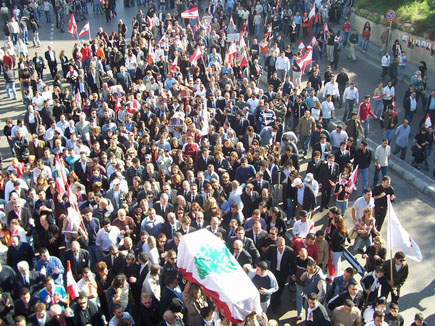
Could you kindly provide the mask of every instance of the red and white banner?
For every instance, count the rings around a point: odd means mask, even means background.
[[[89,20],[84,26],[80,32],[79,35],[79,37],[81,37],[89,33],[89,39],[90,37],[90,25]]]
[[[309,44],[309,46],[314,47],[314,45],[317,41],[316,36],[315,38],[314,34]]]
[[[304,73],[306,67],[307,67],[312,64],[312,54],[313,50],[311,47],[303,56],[296,61],[299,66],[300,66],[302,73]]]
[[[197,64],[197,62],[202,56],[202,54],[201,47],[198,45],[189,60],[191,64]]]
[[[181,13],[181,18],[186,19],[199,19],[199,16],[198,7],[194,7]]]
[[[316,13],[315,9],[315,5],[313,3],[310,8],[310,10],[308,16],[308,17],[310,21],[311,24],[314,19]]]
[[[305,44],[301,41],[303,40],[300,40],[298,45],[298,49],[299,51],[303,51],[305,47]]]
[[[63,165],[60,161],[59,156],[60,155],[56,154],[55,159],[56,179],[56,183],[57,191],[62,197],[66,190],[65,186],[67,183],[67,178],[65,174],[64,166]]]
[[[148,16],[147,17],[147,21],[149,29],[152,29],[153,25],[153,23],[152,19]]]
[[[67,292],[71,298],[73,300],[79,296],[79,289],[77,284],[73,276],[71,269],[71,264],[69,260],[67,262],[67,271],[66,276],[67,288]]]
[[[77,26],[76,21],[74,15],[75,14],[71,14],[70,20],[69,23],[68,32],[72,34],[74,37],[77,31]]]
[[[171,70],[172,71],[174,71],[176,68],[178,64],[179,55],[177,55],[173,61],[172,63]]]
[[[432,125],[433,124],[430,117],[429,113],[427,114],[426,115],[424,123],[425,128],[430,128]]]

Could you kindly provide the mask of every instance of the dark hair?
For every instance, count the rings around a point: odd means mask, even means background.
[[[266,262],[265,261],[261,261],[257,263],[257,267],[259,267],[262,271],[266,271],[268,266]]]
[[[376,310],[373,315],[373,319],[378,318],[376,317],[380,317],[382,318],[386,315],[381,311],[378,311]]]
[[[348,285],[353,285],[357,286],[358,284],[357,280],[356,279],[352,277],[353,278],[350,278],[348,283],[350,284]]]
[[[350,307],[354,307],[354,302],[350,299],[345,299],[344,304],[345,306]]]
[[[318,294],[316,293],[312,293],[308,295],[307,298],[309,300],[318,300]]]

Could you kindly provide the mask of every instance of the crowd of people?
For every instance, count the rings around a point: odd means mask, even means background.
[[[42,9],[51,23],[50,11],[55,10],[57,27],[62,30],[69,13],[74,12],[77,19],[84,19],[88,13],[86,1],[31,2],[2,5],[0,11],[9,35],[1,58],[7,92],[17,98],[15,87],[16,70],[25,109],[24,119],[7,119],[4,131],[13,158],[11,164],[0,175],[0,200],[3,207],[0,218],[0,313],[2,325],[29,326],[73,326],[230,325],[229,321],[198,284],[187,283],[177,266],[178,245],[183,236],[204,228],[222,240],[259,290],[263,314],[248,319],[246,325],[276,325],[277,312],[290,310],[294,300],[297,321],[304,320],[307,326],[405,325],[399,310],[400,289],[409,277],[405,254],[399,250],[389,259],[380,233],[387,211],[387,198],[394,202],[395,195],[388,172],[389,157],[395,153],[404,160],[410,137],[410,124],[419,103],[433,116],[435,109],[435,90],[426,98],[423,68],[412,77],[409,91],[404,98],[405,118],[400,125],[393,105],[394,81],[378,85],[373,96],[360,94],[344,69],[336,74],[340,49],[349,42],[351,59],[355,60],[355,46],[368,47],[366,27],[362,43],[349,24],[351,1],[315,1],[316,14],[312,23],[307,23],[311,1],[199,1],[200,14],[208,18],[199,20],[181,19],[181,12],[197,5],[181,1],[124,1],[124,7],[138,7],[130,25],[119,20],[117,31],[109,34],[101,26],[91,42],[76,43],[70,54],[66,49],[57,54],[52,46],[31,58],[26,48],[28,23],[33,32],[34,46],[40,46],[37,32]],[[428,164],[433,143],[433,129],[422,127],[413,149],[414,165]],[[298,60],[304,54],[293,45],[312,33],[316,36],[305,88]],[[370,117],[381,118],[385,138],[372,154],[367,143]],[[342,269],[343,251],[347,248],[364,261],[365,274],[360,280],[352,268]],[[105,13],[107,22],[116,17],[116,1],[95,1],[91,4],[96,15]],[[69,265],[80,292],[76,299],[67,295],[66,270]],[[239,33],[238,42],[248,42],[247,52],[240,48],[233,57],[229,35]],[[314,224],[314,214],[324,212],[328,218],[321,230]],[[425,325],[423,315],[418,312],[412,325]],[[75,199],[81,217],[76,224],[70,209],[76,209]],[[326,56],[329,64],[322,75],[320,57]],[[369,185],[369,168],[376,166],[371,189]],[[358,166],[359,183],[353,184],[350,179]],[[332,122],[339,112],[343,112],[342,124]],[[360,193],[351,208],[348,198]],[[344,216],[350,209],[352,221],[346,222]],[[47,65],[51,75],[43,74]],[[390,147],[395,137],[396,149]],[[325,35],[324,23],[330,26]]]

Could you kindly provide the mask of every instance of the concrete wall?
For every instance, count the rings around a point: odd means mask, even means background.
[[[417,65],[419,61],[425,61],[427,64],[428,70],[435,73],[435,57],[431,56],[430,51],[425,50],[418,48],[409,49],[407,43],[402,42],[403,35],[407,35],[412,38],[418,40],[430,41],[424,38],[413,35],[400,30],[392,29],[390,40],[390,51],[395,39],[398,39],[407,55],[407,60],[411,63]],[[380,46],[381,44],[380,38],[386,27],[382,25],[375,23],[365,18],[352,13],[350,20],[353,28],[358,30],[360,36],[363,29],[364,24],[369,21],[371,26],[371,32],[370,43],[374,43]],[[435,41],[432,40],[432,43],[435,44]]]

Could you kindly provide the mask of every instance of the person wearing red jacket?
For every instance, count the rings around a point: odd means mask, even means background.
[[[318,259],[318,247],[316,242],[315,241],[315,234],[313,233],[308,233],[305,239],[301,238],[295,238],[291,246],[294,251],[295,259],[298,254],[301,248],[306,248],[307,251],[309,256],[313,258],[317,263]]]
[[[362,123],[363,124],[364,132],[364,137],[366,138],[368,137],[369,127],[369,117],[371,116],[375,118],[375,120],[379,118],[372,112],[371,107],[370,99],[370,95],[366,95],[363,102],[360,104],[358,112],[358,117]]]

